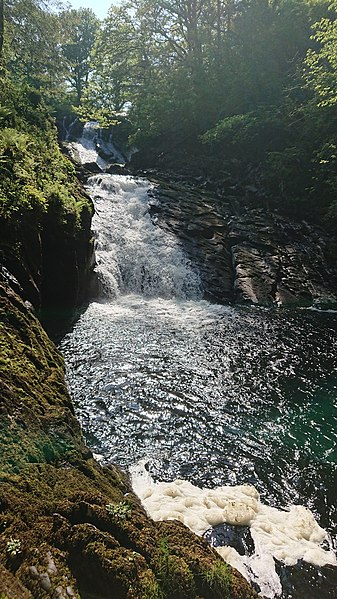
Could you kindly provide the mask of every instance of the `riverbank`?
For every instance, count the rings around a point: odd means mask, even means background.
[[[204,182],[175,178],[166,173],[153,171],[144,172],[154,186],[150,194],[149,209],[156,223],[165,230],[170,231],[180,239],[186,253],[200,273],[205,297],[211,301],[243,305],[258,305],[268,307],[315,307],[319,309],[337,308],[337,295],[336,240],[332,234],[305,220],[297,220],[268,208],[260,208],[250,199],[229,194],[223,197],[204,187]]]

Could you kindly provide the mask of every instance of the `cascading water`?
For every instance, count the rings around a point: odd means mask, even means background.
[[[132,293],[140,294],[145,297],[182,298],[196,298],[201,296],[200,285],[197,274],[193,272],[175,238],[153,225],[148,209],[148,196],[149,182],[119,175],[103,175],[93,176],[89,181],[91,190],[95,203],[95,217],[93,221],[93,229],[96,236],[96,247],[97,269],[103,294],[107,297],[114,298],[121,294]]]
[[[335,314],[224,307],[203,301],[199,278],[174,236],[156,226],[148,213],[148,181],[103,173],[89,178],[88,189],[95,203],[94,231],[96,239],[97,275],[100,281],[101,301],[92,303],[60,345],[66,360],[69,383],[75,406],[89,445],[100,459],[115,462],[131,471],[135,490],[154,519],[177,518],[199,534],[213,527],[206,535],[224,558],[237,567],[245,576],[259,585],[263,598],[326,599],[336,597],[337,568],[334,548],[337,524],[336,503],[336,455],[335,441],[337,421],[337,319]],[[224,522],[238,530],[247,530],[252,539],[250,549],[244,556],[237,549],[221,547],[224,530],[217,527]],[[82,149],[80,141],[76,147],[83,160],[92,162],[93,141]]]
[[[125,159],[121,152],[117,149],[112,140],[106,141],[101,137],[101,132],[98,126],[98,123],[92,121],[85,124],[83,129],[82,136],[78,142],[73,142],[69,145],[74,158],[79,160],[82,164],[89,163],[96,163],[101,170],[105,170],[110,162],[125,164]]]

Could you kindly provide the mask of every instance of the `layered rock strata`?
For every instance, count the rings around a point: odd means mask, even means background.
[[[320,229],[305,222],[295,222],[277,213],[244,205],[237,201],[220,199],[209,193],[187,184],[170,182],[152,177],[155,186],[150,201],[150,209],[159,225],[172,231],[181,239],[187,252],[200,271],[206,297],[221,302],[249,303],[267,306],[302,306],[333,307],[337,305],[337,246],[335,241]]]

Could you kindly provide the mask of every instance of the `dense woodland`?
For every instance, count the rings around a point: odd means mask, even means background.
[[[43,211],[51,198],[72,203],[71,192],[66,186],[66,172],[52,149],[53,119],[75,112],[84,120],[95,119],[105,126],[117,124],[130,145],[138,149],[134,165],[165,169],[195,177],[217,190],[219,197],[234,194],[256,204],[286,210],[296,216],[319,220],[327,227],[336,227],[337,216],[337,1],[323,0],[129,0],[111,8],[106,19],[101,23],[90,9],[75,10],[52,0],[3,0],[0,4],[1,87],[0,92],[0,199],[2,213],[38,208]]]

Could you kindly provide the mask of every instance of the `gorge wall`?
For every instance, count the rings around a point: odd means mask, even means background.
[[[335,238],[318,226],[305,221],[292,219],[278,212],[255,206],[253,201],[228,195],[222,198],[207,190],[197,183],[190,184],[150,174],[155,185],[151,207],[152,213],[159,225],[172,231],[182,240],[185,249],[200,272],[206,295],[209,299],[222,303],[252,304],[266,306],[304,307],[331,308],[337,306],[337,270],[336,265],[337,247]]]

